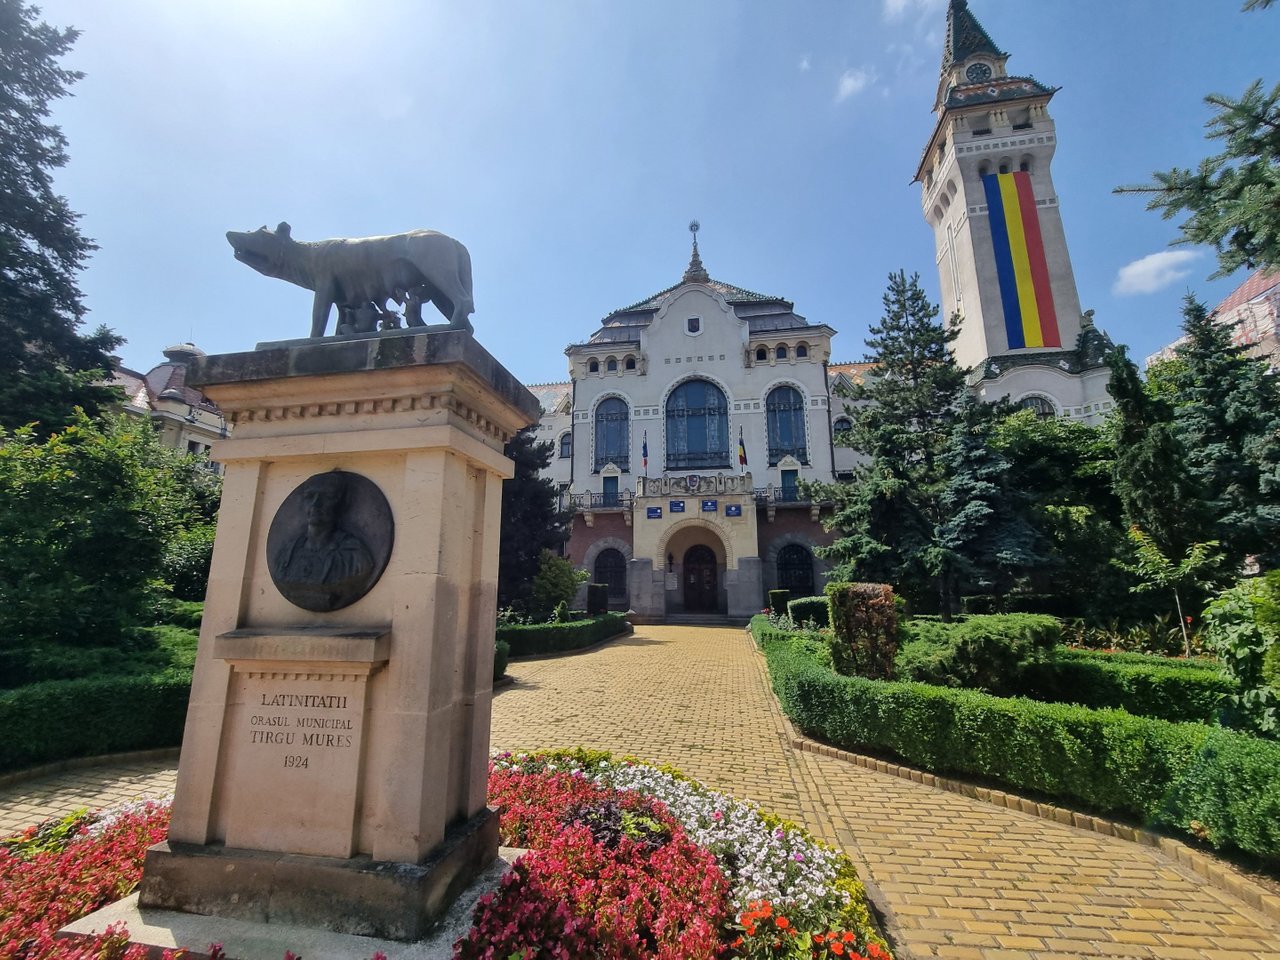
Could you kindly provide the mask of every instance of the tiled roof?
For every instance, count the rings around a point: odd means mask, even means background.
[[[537,398],[542,408],[544,415],[551,413],[568,397],[572,389],[571,381],[527,385],[527,389]]]
[[[960,62],[975,54],[984,53],[997,58],[1007,55],[997,48],[989,35],[969,9],[966,0],[951,0],[947,14],[942,64],[944,74],[955,63]]]
[[[978,104],[998,102],[1045,94],[1054,94],[1058,88],[1051,88],[1030,77],[1011,76],[993,80],[981,85],[962,85],[952,88],[948,93],[946,108],[960,108]]]
[[[1213,312],[1222,315],[1265,294],[1280,283],[1280,269],[1263,268],[1256,271],[1243,283],[1214,308]]]
[[[790,304],[791,302],[779,297],[765,295],[711,278],[704,283],[722,296],[729,303],[762,302],[774,302]],[[614,311],[605,318],[607,320],[621,314],[656,310],[660,305],[662,299],[684,284],[682,281],[631,305]]]
[[[869,372],[874,369],[874,364],[870,362],[845,362],[828,364],[827,371],[829,380],[833,381],[842,375],[846,377],[853,383],[861,383]]]

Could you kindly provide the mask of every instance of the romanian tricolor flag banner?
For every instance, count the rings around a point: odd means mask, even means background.
[[[1049,274],[1030,175],[1026,171],[1004,174],[991,174],[983,177],[1008,340],[1010,349],[1032,347],[1061,347],[1061,342],[1049,279]]]

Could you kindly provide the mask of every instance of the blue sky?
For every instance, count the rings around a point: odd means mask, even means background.
[[[100,248],[82,277],[91,326],[103,322],[127,338],[125,364],[149,369],[167,344],[191,338],[209,353],[251,349],[256,342],[307,335],[311,294],[234,262],[224,233],[289,220],[296,239],[375,235],[422,227],[448,232],[468,246],[474,263],[477,338],[525,383],[565,379],[564,345],[587,338],[605,314],[677,282],[689,258],[688,221],[699,219],[701,255],[712,277],[793,300],[799,314],[839,329],[832,360],[859,360],[890,271],[918,271],[932,298],[938,296],[932,242],[911,177],[932,127],[946,0],[815,0],[805,3],[543,0],[42,0],[44,20],[84,31],[64,64],[87,74],[54,112],[70,141],[71,162],[56,180]],[[1177,228],[1111,188],[1205,156],[1206,92],[1240,93],[1257,76],[1274,83],[1280,11],[1240,13],[1241,0],[971,0],[970,7],[1010,58],[1009,70],[1062,88],[1050,105],[1060,140],[1053,170],[1083,307],[1095,309],[1097,323],[1141,358],[1176,336],[1180,298],[1189,288],[1213,305],[1246,276],[1208,282],[1216,266],[1211,251],[1169,247]]]

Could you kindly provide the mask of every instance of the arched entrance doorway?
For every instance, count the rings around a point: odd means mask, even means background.
[[[717,612],[719,607],[717,569],[716,555],[710,547],[700,544],[691,547],[685,552],[682,569],[684,584],[684,610],[691,613]]]

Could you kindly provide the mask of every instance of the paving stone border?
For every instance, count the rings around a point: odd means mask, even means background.
[[[72,770],[92,768],[92,767],[164,760],[178,761],[180,750],[177,746],[136,751],[122,752],[86,757],[71,758],[0,774],[0,788],[12,786],[29,780],[33,780]]]
[[[1219,889],[1236,897],[1273,920],[1280,921],[1280,896],[1219,860],[1175,839],[1148,830],[1023,797],[995,788],[983,787],[964,781],[943,777],[915,768],[848,751],[797,735],[791,740],[794,748],[856,765],[864,768],[946,791],[1080,829],[1156,848],[1179,865],[1191,871]]]

